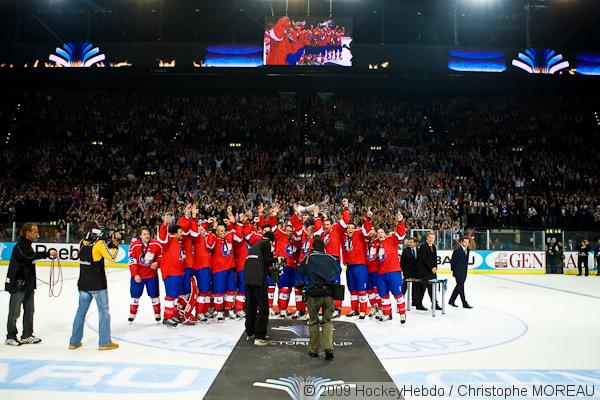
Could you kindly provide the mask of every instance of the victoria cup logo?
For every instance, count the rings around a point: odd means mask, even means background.
[[[296,336],[290,339],[276,340],[271,340],[271,345],[296,346],[307,346],[309,342],[310,338],[309,329],[307,325],[294,325],[290,326],[281,326],[273,327],[272,330],[275,331],[288,332],[292,333]],[[333,341],[334,347],[343,347],[352,346],[354,342],[348,341]]]
[[[55,53],[49,55],[49,60],[54,63],[56,67],[82,67],[103,66],[102,62],[106,59],[105,54],[101,53],[99,48],[88,42],[82,43],[69,42],[64,44],[62,48],[58,47],[55,49]]]
[[[291,399],[296,400],[315,400],[319,399],[325,390],[329,387],[342,385],[349,386],[355,386],[353,385],[345,385],[344,380],[338,380],[334,381],[328,378],[314,377],[309,376],[308,378],[297,376],[277,379],[268,379],[264,382],[254,382],[253,386],[279,390],[287,392]]]

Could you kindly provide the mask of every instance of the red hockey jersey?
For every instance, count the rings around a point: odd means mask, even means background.
[[[207,236],[203,236],[200,232],[200,226],[203,226],[206,231],[207,227],[206,223],[199,225],[197,219],[192,219],[191,230],[190,234],[193,238],[194,256],[194,269],[197,270],[203,268],[211,268],[211,255],[210,250],[207,245]]]
[[[342,217],[340,221],[332,226],[330,231],[323,234],[323,238],[325,245],[325,252],[328,254],[333,256],[339,260],[341,252],[341,247],[343,239],[347,225],[350,221],[350,214],[348,210],[344,210],[342,213]]]
[[[185,267],[184,260],[185,256],[180,242],[175,239],[174,235],[168,233],[168,226],[166,222],[160,225],[158,240],[161,243],[163,251],[160,263],[162,278],[165,279],[169,276],[183,276]]]
[[[379,264],[378,269],[378,274],[383,274],[389,272],[401,271],[401,267],[398,252],[398,247],[400,243],[404,238],[406,234],[406,229],[404,221],[401,221],[396,227],[396,231],[388,236],[382,241],[378,242],[377,252],[377,256]]]
[[[192,223],[193,219],[185,216],[181,216],[178,221],[178,224],[181,228],[183,232],[184,236],[181,243],[185,257],[184,263],[186,268],[192,268],[194,264],[193,243],[193,238],[191,234],[192,230]]]
[[[153,278],[158,276],[157,269],[151,269],[150,267],[153,262],[159,262],[162,252],[162,245],[156,240],[151,240],[146,245],[139,239],[132,243],[129,250],[129,266],[132,279],[137,275],[139,275],[141,279]]]
[[[368,235],[372,228],[372,224],[371,219],[365,218],[363,226],[359,229],[356,229],[351,238],[345,232],[344,236],[343,251],[343,260],[346,265],[356,265],[358,264],[367,265],[367,248],[369,240]]]
[[[211,265],[213,273],[224,271],[235,267],[235,262],[233,252],[233,238],[235,234],[241,235],[241,228],[236,225],[235,229],[228,231],[223,239],[217,237],[214,233],[209,233],[207,239],[207,245],[212,251]]]

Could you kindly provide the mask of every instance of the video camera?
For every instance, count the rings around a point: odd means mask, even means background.
[[[122,238],[123,234],[119,229],[105,228],[102,229],[94,228],[86,234],[85,241],[95,242],[99,240],[105,241],[109,247],[112,245],[113,236],[118,232]]]

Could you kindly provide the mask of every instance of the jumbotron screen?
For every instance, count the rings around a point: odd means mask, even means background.
[[[327,65],[352,66],[352,53],[351,49],[352,35],[351,19],[303,17],[297,18],[285,17],[272,17],[266,18],[264,40],[264,50],[263,54],[264,64],[268,66],[275,65],[318,66]]]

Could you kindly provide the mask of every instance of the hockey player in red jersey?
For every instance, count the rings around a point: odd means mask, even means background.
[[[164,216],[163,222],[160,226],[157,240],[161,243],[163,251],[160,263],[160,267],[166,293],[163,323],[169,326],[176,326],[181,322],[177,317],[177,301],[181,293],[183,283],[184,269],[184,256],[181,244],[183,237],[183,230],[177,225],[169,226],[171,215],[167,212]]]
[[[246,299],[245,295],[244,272],[245,261],[248,254],[249,244],[247,238],[252,238],[253,227],[252,223],[248,221],[252,218],[252,213],[243,213],[239,215],[239,220],[238,225],[241,225],[241,235],[234,234],[234,238],[233,247],[235,263],[236,279],[236,285],[237,291],[235,299],[235,312],[237,317],[244,318],[245,316],[245,303]]]
[[[341,254],[341,247],[343,239],[347,226],[350,221],[350,214],[348,208],[349,203],[347,199],[343,199],[342,203],[343,207],[342,216],[339,222],[332,224],[331,220],[325,216],[323,218],[323,234],[322,236],[325,243],[325,252],[335,258],[340,262]],[[342,301],[336,300],[334,304],[335,309],[332,318],[339,318],[341,315],[341,309]],[[337,283],[340,284],[340,277],[338,277]]]
[[[182,230],[184,236],[181,243],[184,255],[185,255],[184,262],[185,266],[181,297],[182,297],[181,304],[185,301],[189,301],[191,293],[191,280],[194,275],[194,264],[193,241],[193,236],[191,235],[192,225],[192,213],[193,204],[187,204],[185,208],[184,215],[179,218],[178,223]],[[189,321],[193,324],[196,320],[192,314]]]
[[[316,232],[317,236],[322,234],[322,221],[319,215],[319,207],[315,205],[311,207],[313,214],[312,222],[306,214],[301,220],[294,216],[289,220],[293,225],[297,235],[301,238],[298,259],[298,266],[309,253],[312,249],[312,245]],[[302,289],[296,288],[295,289],[296,312],[292,315],[292,319],[307,319],[306,306],[302,293]],[[305,275],[300,274],[296,270],[296,284],[300,282],[306,283],[308,280]],[[294,205],[295,215],[299,215],[300,207]]]
[[[273,227],[277,227],[277,220],[276,216],[277,212],[270,211],[269,217],[265,220],[264,213],[265,206],[261,203],[260,203],[257,209],[258,213],[258,217],[254,219],[255,226],[251,236],[248,239],[248,243],[252,245],[262,238],[262,234],[268,231],[273,231]],[[269,312],[272,317],[274,314],[273,305],[276,287],[270,275],[268,277],[268,298]],[[272,252],[275,253],[275,247],[273,242],[272,245]]]
[[[286,65],[286,57],[290,49],[290,43],[287,32],[291,25],[290,21],[288,17],[281,17],[275,24],[272,29],[268,31],[269,39],[269,50],[266,59],[266,65]]]
[[[378,293],[378,269],[379,263],[377,257],[377,251],[379,244],[377,237],[376,239],[377,233],[372,229],[369,236],[368,252],[367,255],[367,268],[368,272],[367,285],[367,293],[370,306],[371,307],[369,317],[375,317],[379,319],[378,311],[382,309],[381,300]]]
[[[152,302],[155,318],[157,322],[161,320],[161,311],[159,295],[158,268],[162,250],[161,244],[156,240],[150,239],[150,230],[146,227],[141,227],[139,233],[139,238],[131,244],[129,251],[129,266],[131,274],[130,294],[131,294],[130,312],[129,321],[133,323],[138,311],[139,301],[145,286],[146,291]]]
[[[395,231],[388,235],[382,228],[378,229],[377,234],[378,241],[377,245],[378,271],[378,289],[382,304],[383,310],[383,315],[380,314],[381,321],[392,320],[391,307],[391,301],[389,293],[391,292],[395,298],[400,317],[401,323],[405,323],[406,319],[406,305],[402,293],[402,278],[401,267],[398,252],[398,246],[404,238],[406,234],[405,222],[402,213],[398,212],[396,217],[397,223]]]
[[[278,284],[279,290],[278,308],[281,317],[285,319],[287,311],[291,289],[295,287],[296,279],[295,272],[298,260],[298,255],[300,243],[300,238],[296,233],[291,223],[288,223],[285,228],[277,227],[271,228],[275,238],[275,257],[282,261],[284,265],[283,273]],[[276,204],[271,213],[275,215],[279,212],[279,206]]]
[[[347,285],[351,295],[351,312],[346,317],[359,316],[360,319],[364,319],[366,315],[367,305],[367,253],[369,238],[369,233],[372,228],[372,219],[373,213],[369,210],[364,220],[363,226],[358,230],[353,222],[348,224],[346,233],[344,237],[343,252],[343,260],[347,266],[346,273]]]
[[[197,209],[195,204],[192,209],[192,217],[191,230],[190,234],[193,238],[194,254],[194,275],[196,279],[198,288],[198,300],[196,304],[196,319],[203,322],[207,322],[210,302],[211,264],[211,253],[207,246],[207,226],[215,221],[209,219],[207,222],[199,222],[197,218]]]
[[[207,245],[212,251],[212,256],[211,260],[212,268],[213,287],[215,307],[218,321],[224,321],[224,313],[231,319],[236,319],[235,313],[233,309],[236,286],[235,279],[235,264],[233,254],[233,238],[234,234],[241,235],[241,226],[238,226],[230,208],[228,208],[228,219],[224,225],[218,225],[214,234],[210,233],[207,239]],[[227,232],[225,226],[231,223],[234,229]]]

